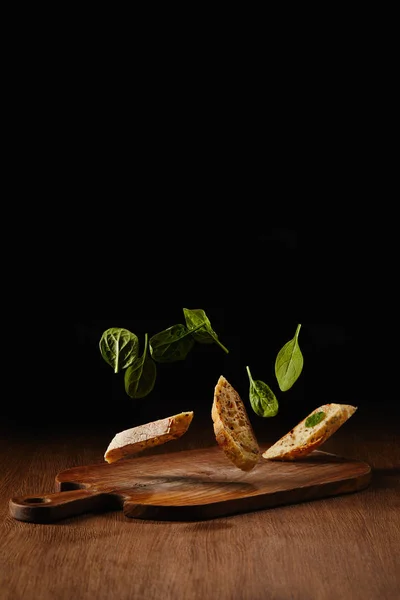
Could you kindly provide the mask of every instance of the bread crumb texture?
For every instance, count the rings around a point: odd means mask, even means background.
[[[103,458],[110,463],[122,458],[131,456],[149,448],[157,446],[181,437],[188,429],[192,421],[194,415],[193,411],[188,411],[139,426],[117,433],[110,443]]]
[[[261,455],[266,459],[289,460],[294,460],[306,456],[320,446],[348,420],[356,411],[357,407],[350,405],[330,403],[320,406],[314,410],[305,418]],[[305,426],[308,418],[318,412],[323,412],[325,415],[324,419],[315,425],[310,427]]]
[[[227,456],[236,466],[245,471],[252,469],[258,461],[260,456],[259,446],[244,404],[238,393],[228,381],[221,375],[215,387],[212,414],[213,423],[216,440]]]

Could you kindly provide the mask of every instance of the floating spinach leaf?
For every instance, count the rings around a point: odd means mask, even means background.
[[[285,344],[279,352],[276,358],[275,367],[275,373],[281,391],[286,391],[291,388],[300,375],[303,367],[304,360],[298,342],[298,338],[301,326],[301,324],[298,324],[294,338]]]
[[[115,373],[118,373],[121,369],[125,369],[138,357],[138,340],[137,336],[128,330],[123,328],[110,328],[103,333],[99,343],[101,355],[106,362],[113,368]]]
[[[306,419],[305,424],[306,427],[312,427],[316,425],[322,421],[326,416],[325,412],[321,411],[312,414]]]
[[[246,368],[250,382],[249,397],[253,411],[260,417],[274,417],[278,412],[279,405],[276,396],[265,382],[258,380],[253,380],[249,367],[247,366]]]
[[[218,336],[211,326],[211,324],[204,310],[200,309],[189,309],[183,308],[186,324],[189,330],[193,331],[194,338],[197,342],[206,344],[217,343],[227,354],[230,351],[219,341]]]
[[[182,324],[176,324],[154,335],[150,340],[150,352],[153,359],[158,362],[173,362],[181,360],[184,360],[194,345],[195,341],[189,329]]]
[[[145,343],[143,355],[136,358],[132,364],[126,369],[124,377],[125,391],[132,398],[142,398],[148,395],[153,389],[155,384],[157,371],[156,365],[148,354],[148,335],[146,332],[145,337]]]

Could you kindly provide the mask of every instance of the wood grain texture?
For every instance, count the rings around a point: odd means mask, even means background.
[[[367,463],[348,459],[317,450],[302,460],[294,462],[268,461],[260,456],[257,464],[251,471],[243,472],[231,463],[217,445],[211,447],[122,460],[111,464],[103,462],[64,470],[56,476],[57,493],[45,493],[10,498],[10,513],[16,519],[40,523],[47,523],[91,511],[122,508],[127,517],[157,520],[202,520],[268,508],[357,491],[365,488],[369,484],[371,471]],[[260,452],[266,451],[268,445],[263,445]]]
[[[210,598],[229,600],[393,600],[400,596],[400,451],[399,434],[389,425],[379,432],[375,423],[362,428],[355,423],[346,430],[338,431],[323,449],[350,459],[368,462],[373,470],[371,484],[364,490],[357,493],[200,522],[170,522],[127,519],[121,511],[87,514],[44,525],[18,521],[10,516],[8,502],[11,495],[25,496],[53,489],[55,474],[66,469],[99,462],[112,436],[110,430],[80,431],[73,427],[69,430],[42,431],[33,435],[7,429],[0,437],[0,600],[68,600],[72,598],[84,600],[117,598],[121,600],[204,600]],[[212,443],[212,431],[193,431],[182,447],[189,449]],[[172,442],[167,451],[179,451],[182,444]],[[154,455],[162,455],[160,448]]]

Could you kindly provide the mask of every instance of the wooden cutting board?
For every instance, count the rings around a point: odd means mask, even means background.
[[[262,458],[252,470],[246,473],[235,467],[218,447],[212,447],[164,454],[150,455],[121,460],[111,464],[105,462],[63,470],[56,477],[56,493],[37,493],[24,497],[12,498],[9,504],[11,516],[19,520],[38,523],[50,523],[61,519],[88,512],[122,509],[127,517],[156,520],[185,521],[202,520],[307,501],[358,491],[368,486],[371,476],[371,469],[367,463],[348,459],[320,451],[316,451],[300,461],[292,462],[269,461]],[[262,452],[269,446],[261,446]]]

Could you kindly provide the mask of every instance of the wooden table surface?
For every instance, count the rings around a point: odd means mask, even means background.
[[[217,600],[394,600],[400,596],[400,442],[395,423],[361,422],[348,423],[323,445],[324,450],[368,462],[373,469],[372,481],[367,489],[357,493],[202,522],[158,522],[127,519],[121,511],[83,515],[48,525],[32,524],[15,520],[9,516],[8,501],[12,496],[53,492],[55,475],[62,469],[102,461],[104,451],[114,433],[112,426],[51,428],[29,429],[6,427],[0,430],[0,600],[60,599],[93,600],[126,599]],[[177,451],[181,448],[203,447],[214,443],[211,429],[194,425],[183,438],[151,452]]]

